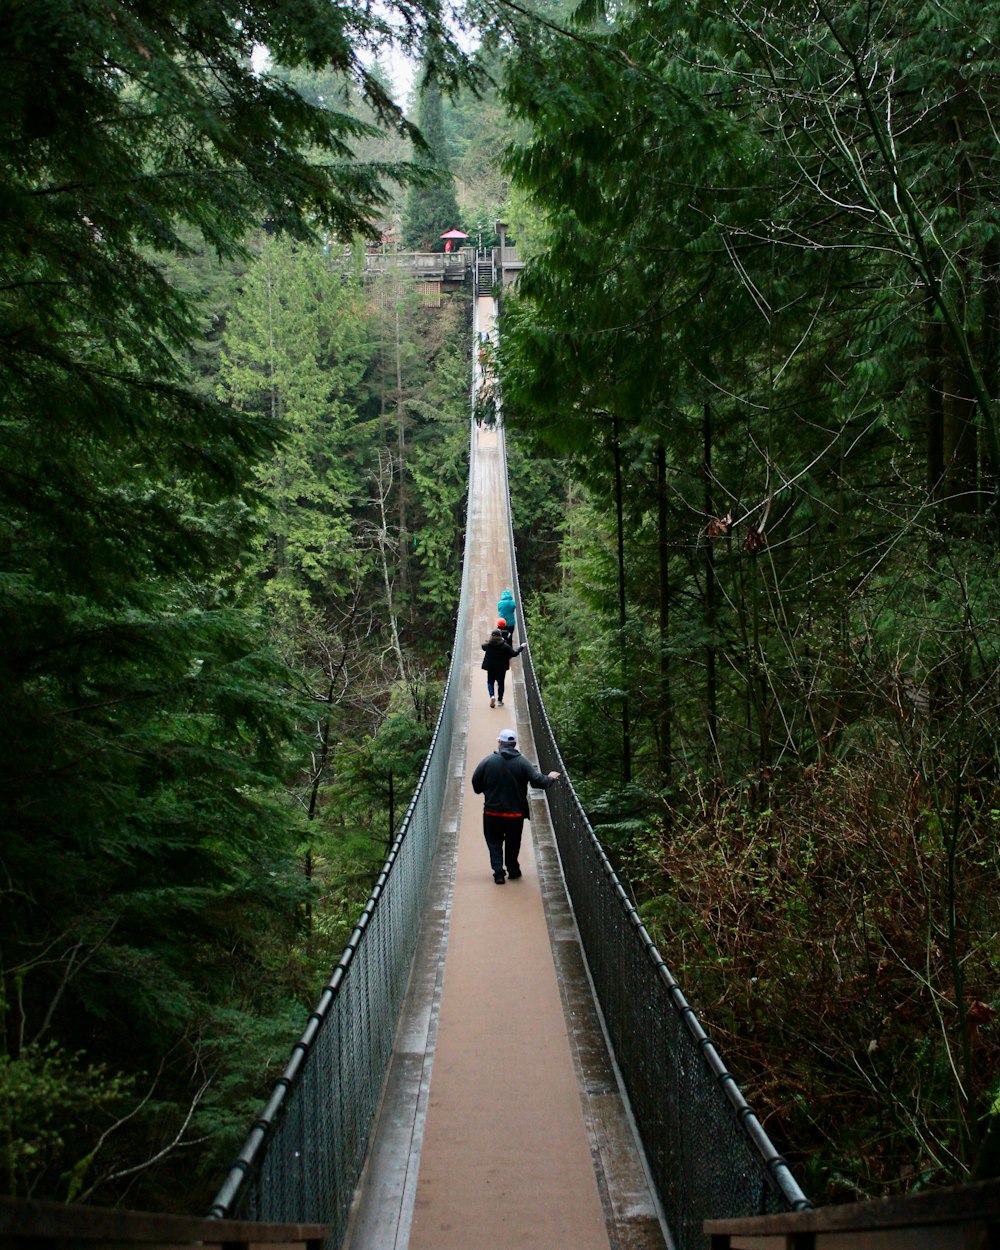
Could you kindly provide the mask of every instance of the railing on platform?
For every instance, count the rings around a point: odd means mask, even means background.
[[[563,871],[595,992],[670,1233],[677,1250],[692,1250],[708,1245],[702,1228],[705,1220],[802,1210],[810,1205],[748,1104],[660,955],[608,859],[572,787],[546,713],[529,650],[520,659],[540,771],[559,770],[565,780],[546,792]],[[515,600],[523,605],[514,558]],[[505,435],[499,438],[506,459]],[[511,550],[515,551],[512,523]]]
[[[368,274],[407,271],[416,279],[457,282],[464,282],[474,262],[474,249],[464,248],[451,253],[395,252],[367,252],[364,259],[364,272]]]
[[[361,917],[272,1094],[218,1192],[208,1214],[214,1218],[321,1223],[330,1228],[325,1245],[334,1249],[342,1243],[403,1001],[440,825],[456,709],[461,695],[461,641],[464,635],[469,561],[469,528],[450,670],[437,724],[415,793]]]
[[[497,281],[509,286],[525,266],[515,247],[509,245],[477,251],[474,247],[463,247],[451,253],[431,253],[388,251],[371,251],[364,255],[364,273],[369,276],[388,273],[407,273],[417,281],[452,283],[464,283],[470,276],[474,279],[476,295],[489,295]]]

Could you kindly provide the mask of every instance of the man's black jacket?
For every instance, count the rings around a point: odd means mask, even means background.
[[[555,779],[543,774],[512,746],[506,746],[481,760],[472,774],[472,786],[475,793],[484,795],[484,810],[495,813],[528,816],[527,788],[529,784],[536,788],[547,788],[554,784]]]

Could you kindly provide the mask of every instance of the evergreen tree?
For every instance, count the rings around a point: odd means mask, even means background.
[[[10,735],[0,768],[0,1076],[2,1184],[12,1192],[49,1197],[117,1195],[115,1176],[151,1178],[130,1200],[156,1193],[151,1162],[163,1158],[212,1077],[240,1068],[226,1044],[245,1005],[281,1015],[288,1007],[269,972],[281,965],[298,914],[297,829],[280,799],[297,712],[284,671],[271,661],[247,579],[249,547],[259,533],[261,470],[286,430],[270,408],[230,408],[189,382],[189,360],[202,325],[190,294],[172,285],[156,258],[203,246],[225,259],[241,256],[246,233],[261,224],[307,239],[317,227],[349,236],[364,227],[386,199],[382,181],[403,167],[352,162],[351,144],[373,133],[372,124],[308,101],[275,76],[254,74],[250,50],[261,42],[286,66],[331,64],[366,100],[380,123],[412,131],[353,48],[385,38],[394,9],[377,15],[320,3],[243,5],[229,1],[84,5],[26,0],[0,11],[0,141],[5,228],[0,239],[0,379],[0,692]],[[404,26],[418,39],[433,16],[407,3]],[[190,1174],[183,1186],[162,1188],[155,1204],[190,1203]],[[438,69],[445,79],[460,72],[461,55],[446,43]]]
[[[833,1191],[854,1168],[866,1193],[892,1187],[901,1173],[959,1180],[975,1162],[995,1094],[978,1049],[998,1049],[977,1027],[974,1004],[995,979],[995,904],[983,901],[978,853],[993,837],[983,812],[997,806],[996,584],[981,573],[995,558],[998,232],[984,178],[994,147],[997,18],[970,4],[873,9],[847,1],[803,6],[628,5],[597,33],[522,42],[504,88],[510,106],[533,130],[510,167],[545,215],[545,237],[506,309],[500,359],[507,420],[563,455],[583,489],[570,529],[573,545],[534,647],[572,770],[666,943],[720,1013],[751,1068],[782,1073],[778,1102],[792,1108],[805,1083],[855,1111],[856,1123],[829,1148],[815,1176]],[[800,1020],[843,1020],[838,1041],[802,1073]],[[594,762],[586,731],[597,713],[621,725],[622,758]],[[773,1023],[766,1050],[754,1043],[752,1023],[763,1011]],[[814,1128],[798,1116],[790,1135],[808,1151]],[[570,697],[558,680],[570,671],[586,697]],[[908,830],[889,851],[879,840],[887,828]],[[895,1025],[861,1041],[873,1016]],[[734,906],[707,884],[721,872]],[[605,689],[606,653],[622,657]],[[878,792],[881,815],[873,820],[866,794]],[[624,788],[629,750],[637,787]],[[932,1000],[955,1004],[944,1020]]]
[[[437,75],[437,58],[425,57],[419,97],[418,124],[428,150],[421,163],[420,175],[412,182],[407,197],[403,228],[404,245],[413,250],[443,252],[445,244],[438,236],[448,230],[460,226],[460,218],[445,135],[441,91]]]
[[[436,636],[444,638],[451,623],[459,589],[457,574],[461,566],[460,540],[464,533],[469,429],[469,363],[466,348],[469,334],[467,306],[453,300],[442,309],[425,308],[413,326],[422,348],[414,396],[409,406],[412,420],[408,441],[407,471],[413,482],[413,556],[417,569],[410,613],[417,636],[424,634],[433,621],[443,623],[443,632],[435,629]],[[435,660],[439,666],[444,657],[439,653]]]
[[[229,317],[222,356],[221,382],[224,396],[240,411],[268,416],[282,426],[284,436],[273,458],[260,466],[255,479],[269,507],[262,564],[266,598],[275,610],[326,606],[352,584],[357,559],[354,517],[367,493],[369,446],[374,430],[357,415],[362,399],[361,384],[373,349],[367,331],[363,293],[353,273],[316,246],[299,247],[287,240],[266,238]]]

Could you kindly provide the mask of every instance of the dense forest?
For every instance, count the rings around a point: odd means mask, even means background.
[[[393,269],[365,278],[365,251],[440,247],[439,232],[456,226],[486,246],[503,216],[528,263],[516,290],[503,292],[499,359],[524,605],[547,706],[580,797],[662,951],[813,1201],[899,1192],[996,1173],[999,1106],[997,1008],[1000,260],[996,187],[1000,17],[966,3],[755,5],[487,5],[458,17],[425,0],[370,9],[223,1],[96,5],[28,0],[0,12],[4,221],[0,292],[0,683],[7,726],[0,805],[0,1185],[7,1194],[188,1210],[203,1206],[339,953],[397,824],[434,724],[458,588],[468,437],[469,299],[427,302]],[[378,51],[408,50],[419,70],[412,98],[398,106]]]
[[[383,72],[349,49],[380,37],[374,18],[312,6],[259,5],[248,33],[243,5],[8,5],[0,17],[3,69],[2,377],[0,679],[6,723],[0,832],[0,1187],[10,1195],[202,1211],[343,948],[396,830],[434,727],[456,603],[467,477],[469,299],[420,302],[410,276],[389,269],[365,282],[364,249],[427,158],[418,133],[390,98]],[[428,11],[409,7],[414,49],[433,33],[445,84],[472,72]],[[275,65],[260,77],[250,60],[253,43],[267,44]]]
[[[529,258],[516,298],[504,302],[501,364],[507,419],[525,459],[513,462],[515,510],[532,526],[528,615],[548,708],[584,803],[635,894],[653,934],[813,1201],[874,1195],[995,1174],[999,1095],[996,1027],[1000,584],[997,575],[1000,468],[1000,243],[997,194],[1000,18],[974,4],[838,4],[653,4],[619,7],[570,39],[552,30],[520,44],[506,62],[503,97],[520,130],[505,165],[530,207],[521,243]],[[539,488],[559,467],[561,503],[538,510]]]

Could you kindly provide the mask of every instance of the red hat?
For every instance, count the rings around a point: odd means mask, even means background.
[[[506,620],[502,617],[498,617],[496,624],[498,628],[503,629],[507,627]]]

